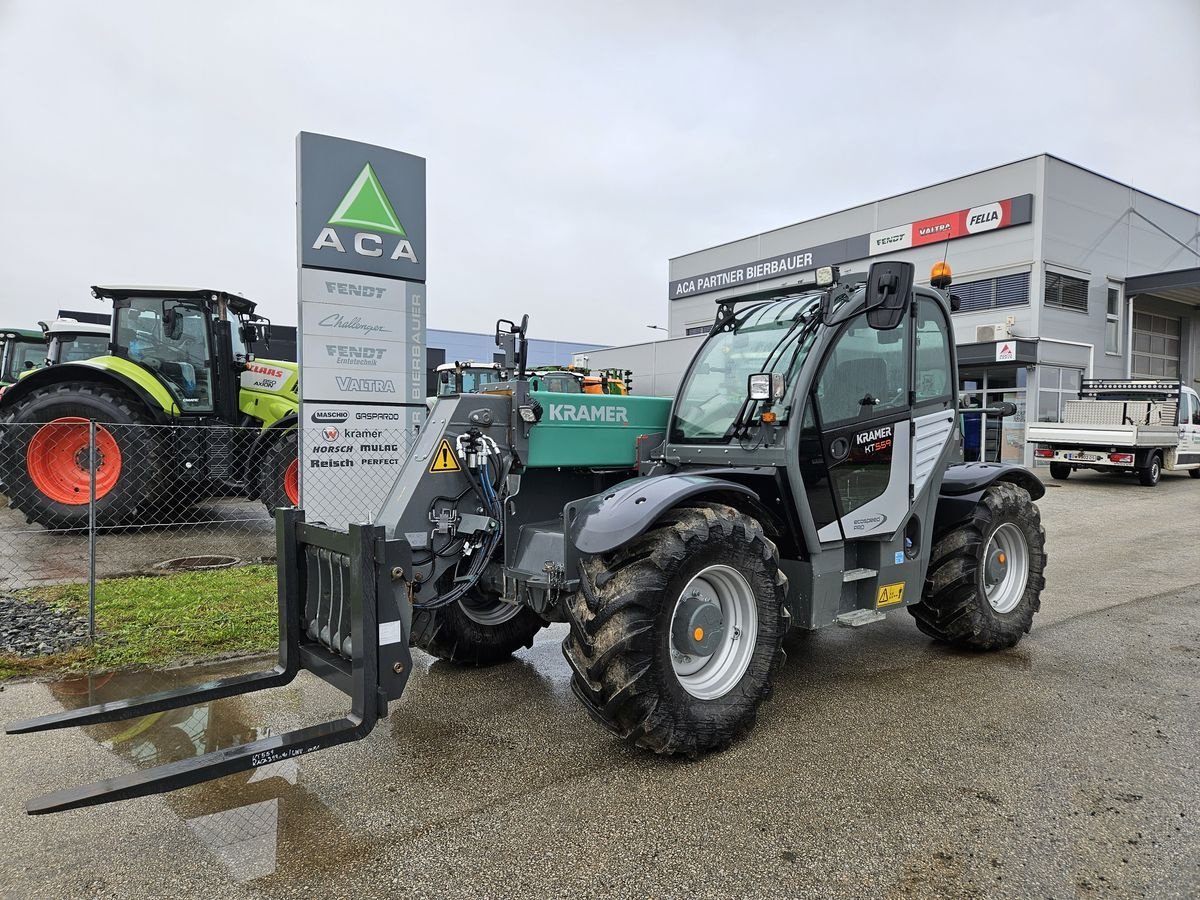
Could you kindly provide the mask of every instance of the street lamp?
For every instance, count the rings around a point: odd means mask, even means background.
[[[653,329],[665,331],[670,331],[666,327],[655,325],[647,325],[646,328]]]

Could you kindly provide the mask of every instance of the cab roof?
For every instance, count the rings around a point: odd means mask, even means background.
[[[156,297],[192,299],[206,301],[222,299],[235,314],[251,314],[257,305],[243,296],[220,290],[204,288],[138,285],[117,285],[107,286],[93,285],[91,289],[94,296],[99,299],[113,300],[134,297]]]
[[[41,331],[22,328],[0,328],[0,336],[11,336],[32,341],[40,342],[44,342],[44,336]]]

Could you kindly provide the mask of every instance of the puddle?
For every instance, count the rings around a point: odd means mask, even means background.
[[[226,869],[234,882],[244,882],[267,877],[279,870],[312,872],[344,861],[348,853],[362,859],[370,849],[351,833],[337,815],[305,788],[303,760],[291,759],[161,795],[209,854]],[[251,724],[251,705],[246,697],[234,697],[115,723],[106,723],[79,729],[102,746],[141,769],[193,757],[268,736],[273,731]],[[47,685],[55,697],[67,710],[253,671],[264,665],[261,659],[160,671],[108,674],[67,679]]]

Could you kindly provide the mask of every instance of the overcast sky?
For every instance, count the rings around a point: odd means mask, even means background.
[[[667,258],[1046,150],[1195,210],[1200,208],[1200,1],[969,3],[902,2],[464,2],[63,2],[0,0],[0,325],[30,325],[61,307],[92,307],[87,285],[106,282],[202,285],[243,292],[278,322],[295,323],[295,134],[305,129],[392,147],[428,158],[429,327],[488,332],[496,318],[531,313],[533,336],[610,343],[647,340],[646,324],[666,324]]]

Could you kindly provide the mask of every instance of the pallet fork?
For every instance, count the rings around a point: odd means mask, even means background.
[[[63,811],[165,792],[363,738],[369,734],[379,718],[387,715],[388,701],[400,697],[412,669],[408,643],[412,610],[404,586],[412,575],[411,549],[404,539],[386,540],[382,526],[351,525],[348,533],[305,523],[302,509],[282,509],[277,512],[279,642],[277,662],[273,669],[10,723],[6,732],[18,734],[122,720],[286,685],[304,668],[350,696],[352,708],[345,717],[190,758],[55,792],[29,801],[26,811],[32,815]]]

